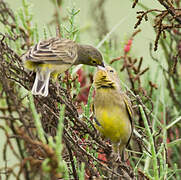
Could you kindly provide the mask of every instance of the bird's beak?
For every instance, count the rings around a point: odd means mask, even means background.
[[[104,61],[103,60],[100,66],[105,67]]]
[[[105,67],[98,65],[97,68],[98,70],[102,70],[105,71]]]

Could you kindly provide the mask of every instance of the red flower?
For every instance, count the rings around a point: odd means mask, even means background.
[[[130,51],[132,43],[132,39],[129,39],[124,48],[124,52],[127,53]]]

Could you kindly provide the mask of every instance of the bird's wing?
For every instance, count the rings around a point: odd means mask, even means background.
[[[93,113],[94,116],[93,117],[94,122],[97,126],[101,126],[101,125],[95,116],[95,112],[94,103],[92,103],[90,108]]]
[[[131,130],[132,128],[131,133],[131,134],[126,146],[127,147],[129,143],[133,133],[133,110],[131,106],[131,103],[127,95],[125,94],[123,94],[124,100],[124,101],[126,108],[129,118],[131,125]]]
[[[77,46],[75,42],[71,40],[67,39],[59,38],[52,38],[47,40],[41,41],[29,50],[23,57],[24,60],[28,60],[36,63],[55,64],[61,65],[62,64],[73,64],[77,57]]]

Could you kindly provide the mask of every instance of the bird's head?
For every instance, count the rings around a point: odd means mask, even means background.
[[[104,63],[102,55],[99,50],[94,47],[90,45],[79,45],[78,48],[78,58],[77,63],[82,64],[84,64],[92,66],[100,66],[104,67]]]
[[[98,69],[94,77],[94,84],[96,88],[113,88],[115,89],[120,88],[119,78],[117,73],[112,67],[108,66],[103,67],[99,66],[98,65]]]

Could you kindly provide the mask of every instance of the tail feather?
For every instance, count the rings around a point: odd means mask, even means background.
[[[37,95],[47,96],[48,95],[48,91],[49,81],[51,72],[48,68],[46,71],[41,71],[39,68],[36,73],[36,76],[33,87],[32,88],[32,94]]]

